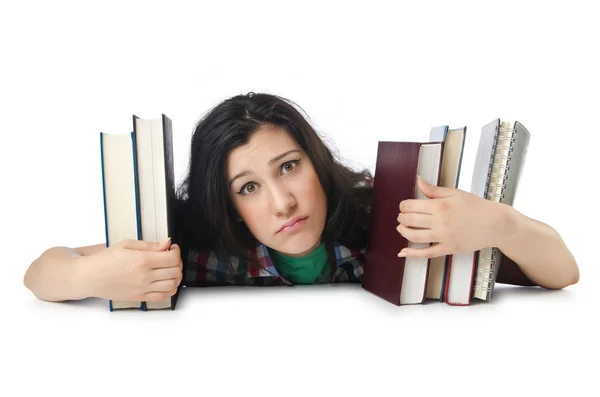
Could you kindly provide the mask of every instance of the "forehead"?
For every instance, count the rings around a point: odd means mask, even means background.
[[[293,149],[302,149],[295,140],[282,128],[277,126],[266,125],[261,127],[253,133],[247,143],[236,148],[229,153],[226,163],[229,176],[235,175],[239,171],[247,169],[255,169],[259,167],[268,167],[267,162],[272,158],[286,151]]]

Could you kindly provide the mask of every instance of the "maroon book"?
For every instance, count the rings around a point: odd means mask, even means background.
[[[396,256],[402,249],[408,246],[424,247],[430,244],[417,244],[410,242],[397,231],[400,202],[407,199],[426,199],[418,189],[416,176],[419,175],[431,184],[438,185],[443,152],[443,142],[399,142],[379,141],[373,187],[368,241],[366,253],[366,263],[362,279],[362,288],[396,305],[417,304],[424,302],[429,264],[429,258],[409,258]]]

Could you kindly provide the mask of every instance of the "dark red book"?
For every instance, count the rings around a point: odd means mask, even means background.
[[[374,177],[369,232],[366,254],[366,262],[362,279],[362,288],[396,305],[424,303],[430,259],[399,257],[397,255],[404,247],[428,247],[430,243],[414,243],[407,240],[397,231],[400,202],[407,199],[428,199],[419,190],[417,184],[417,174],[433,185],[438,185],[443,153],[444,142],[401,142],[379,141]]]

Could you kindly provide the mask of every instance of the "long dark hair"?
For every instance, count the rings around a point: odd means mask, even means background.
[[[333,270],[335,262],[332,248],[334,240],[351,249],[360,249],[366,246],[366,232],[372,192],[372,176],[370,170],[355,171],[345,166],[335,157],[309,122],[308,116],[303,117],[304,110],[292,101],[276,95],[251,92],[245,95],[238,95],[225,100],[208,111],[197,124],[192,137],[188,170],[177,190],[176,221],[176,234],[172,240],[180,244],[184,263],[189,249],[200,250],[215,250],[224,255],[235,256],[251,261],[248,251],[256,247],[257,241],[243,222],[236,221],[236,212],[229,196],[225,172],[227,154],[235,148],[248,142],[252,134],[264,124],[276,125],[286,130],[308,155],[314,167],[327,198],[328,206],[322,240],[328,248],[329,259]]]

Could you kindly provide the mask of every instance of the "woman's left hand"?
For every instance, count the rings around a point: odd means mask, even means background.
[[[404,248],[401,252],[412,257],[436,257],[459,252],[474,251],[487,247],[498,246],[498,240],[506,231],[507,205],[490,201],[468,192],[462,190],[431,185],[422,178],[418,178],[418,188],[428,199],[412,199],[402,201],[399,205],[398,232],[409,241],[420,243],[436,243],[424,248]]]

